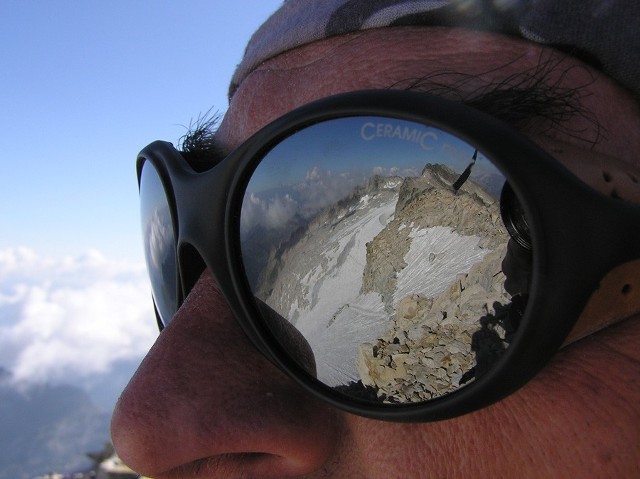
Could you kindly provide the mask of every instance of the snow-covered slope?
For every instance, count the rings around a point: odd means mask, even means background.
[[[426,226],[420,217],[407,215],[405,209],[397,210],[401,188],[405,180],[398,178],[372,181],[349,199],[318,216],[296,242],[271,261],[268,277],[271,281],[259,287],[265,301],[293,324],[305,337],[314,353],[318,377],[329,385],[344,385],[361,379],[356,363],[360,346],[382,336],[395,318],[395,311],[399,302],[414,294],[430,297],[436,296],[448,287],[458,275],[467,272],[489,252],[484,235],[460,234],[453,225]],[[377,247],[386,235],[387,247]]]

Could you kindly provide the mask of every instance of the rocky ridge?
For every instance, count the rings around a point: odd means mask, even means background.
[[[454,172],[440,165],[428,165],[420,177],[406,179],[402,185],[393,221],[367,246],[367,262],[364,275],[363,291],[378,291],[392,317],[388,331],[375,342],[362,344],[356,362],[362,383],[375,389],[380,400],[402,403],[423,401],[452,392],[486,370],[505,349],[515,321],[509,315],[511,298],[504,288],[505,275],[502,271],[502,261],[506,253],[508,235],[501,221],[498,202],[470,180],[456,193],[450,186],[457,177]],[[411,232],[443,226],[460,235],[479,237],[479,248],[487,250],[486,255],[465,274],[461,274],[438,294],[428,297],[421,294],[412,294],[400,299],[394,298],[398,273],[406,267],[405,258],[409,250]],[[438,261],[437,253],[431,252],[428,261]]]

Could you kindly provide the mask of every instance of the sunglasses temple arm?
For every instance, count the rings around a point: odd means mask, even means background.
[[[609,272],[601,281],[598,288],[591,296],[573,328],[563,345],[565,346],[607,327],[623,321],[640,312],[640,258],[618,266]]]

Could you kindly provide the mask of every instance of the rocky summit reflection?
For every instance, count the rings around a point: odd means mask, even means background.
[[[474,176],[456,190],[452,186],[461,176],[445,165],[427,165],[419,176],[405,178],[374,176],[342,200],[321,212],[272,251],[264,266],[255,290],[257,296],[294,325],[306,339],[315,356],[318,378],[345,393],[392,403],[420,402],[449,393],[468,383],[492,366],[508,346],[510,338],[517,327],[521,306],[514,314],[511,295],[504,289],[505,277],[502,268],[509,236],[501,221],[498,198],[504,179],[496,175]]]
[[[363,287],[375,289],[386,299],[394,294],[395,312],[384,335],[373,342],[360,345],[357,364],[362,384],[376,389],[378,396],[392,402],[413,402],[427,400],[453,391],[486,370],[506,348],[512,327],[507,325],[510,297],[504,288],[505,276],[501,269],[509,237],[501,221],[496,195],[487,193],[486,189],[496,189],[489,177],[487,187],[482,188],[474,181],[467,182],[457,192],[450,187],[459,175],[442,165],[429,165],[418,178],[407,178],[403,184],[394,219],[369,245]],[[397,296],[396,272],[407,267],[408,260],[418,264],[414,282],[417,287],[413,294]],[[439,246],[442,250],[427,248],[411,255],[415,247],[412,238],[440,233],[443,238],[430,244]],[[466,271],[458,273],[450,282],[444,277],[461,258],[466,258]],[[469,255],[474,242],[477,255]]]

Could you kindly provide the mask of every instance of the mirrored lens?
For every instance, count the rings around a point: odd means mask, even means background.
[[[480,377],[498,361],[512,341],[527,302],[530,257],[512,264],[511,282],[507,282],[512,243],[500,215],[500,195],[506,178],[479,150],[455,136],[423,124],[378,117],[356,117],[331,120],[308,127],[283,140],[264,157],[252,175],[245,194],[241,218],[241,240],[245,268],[256,299],[279,340],[298,363],[319,380],[345,394],[378,402],[412,404],[449,394]]]
[[[154,302],[161,321],[165,326],[170,321],[178,306],[178,295],[175,243],[175,238],[170,209],[162,182],[153,164],[147,161],[143,167],[140,184],[141,220],[145,258],[151,283]]]

